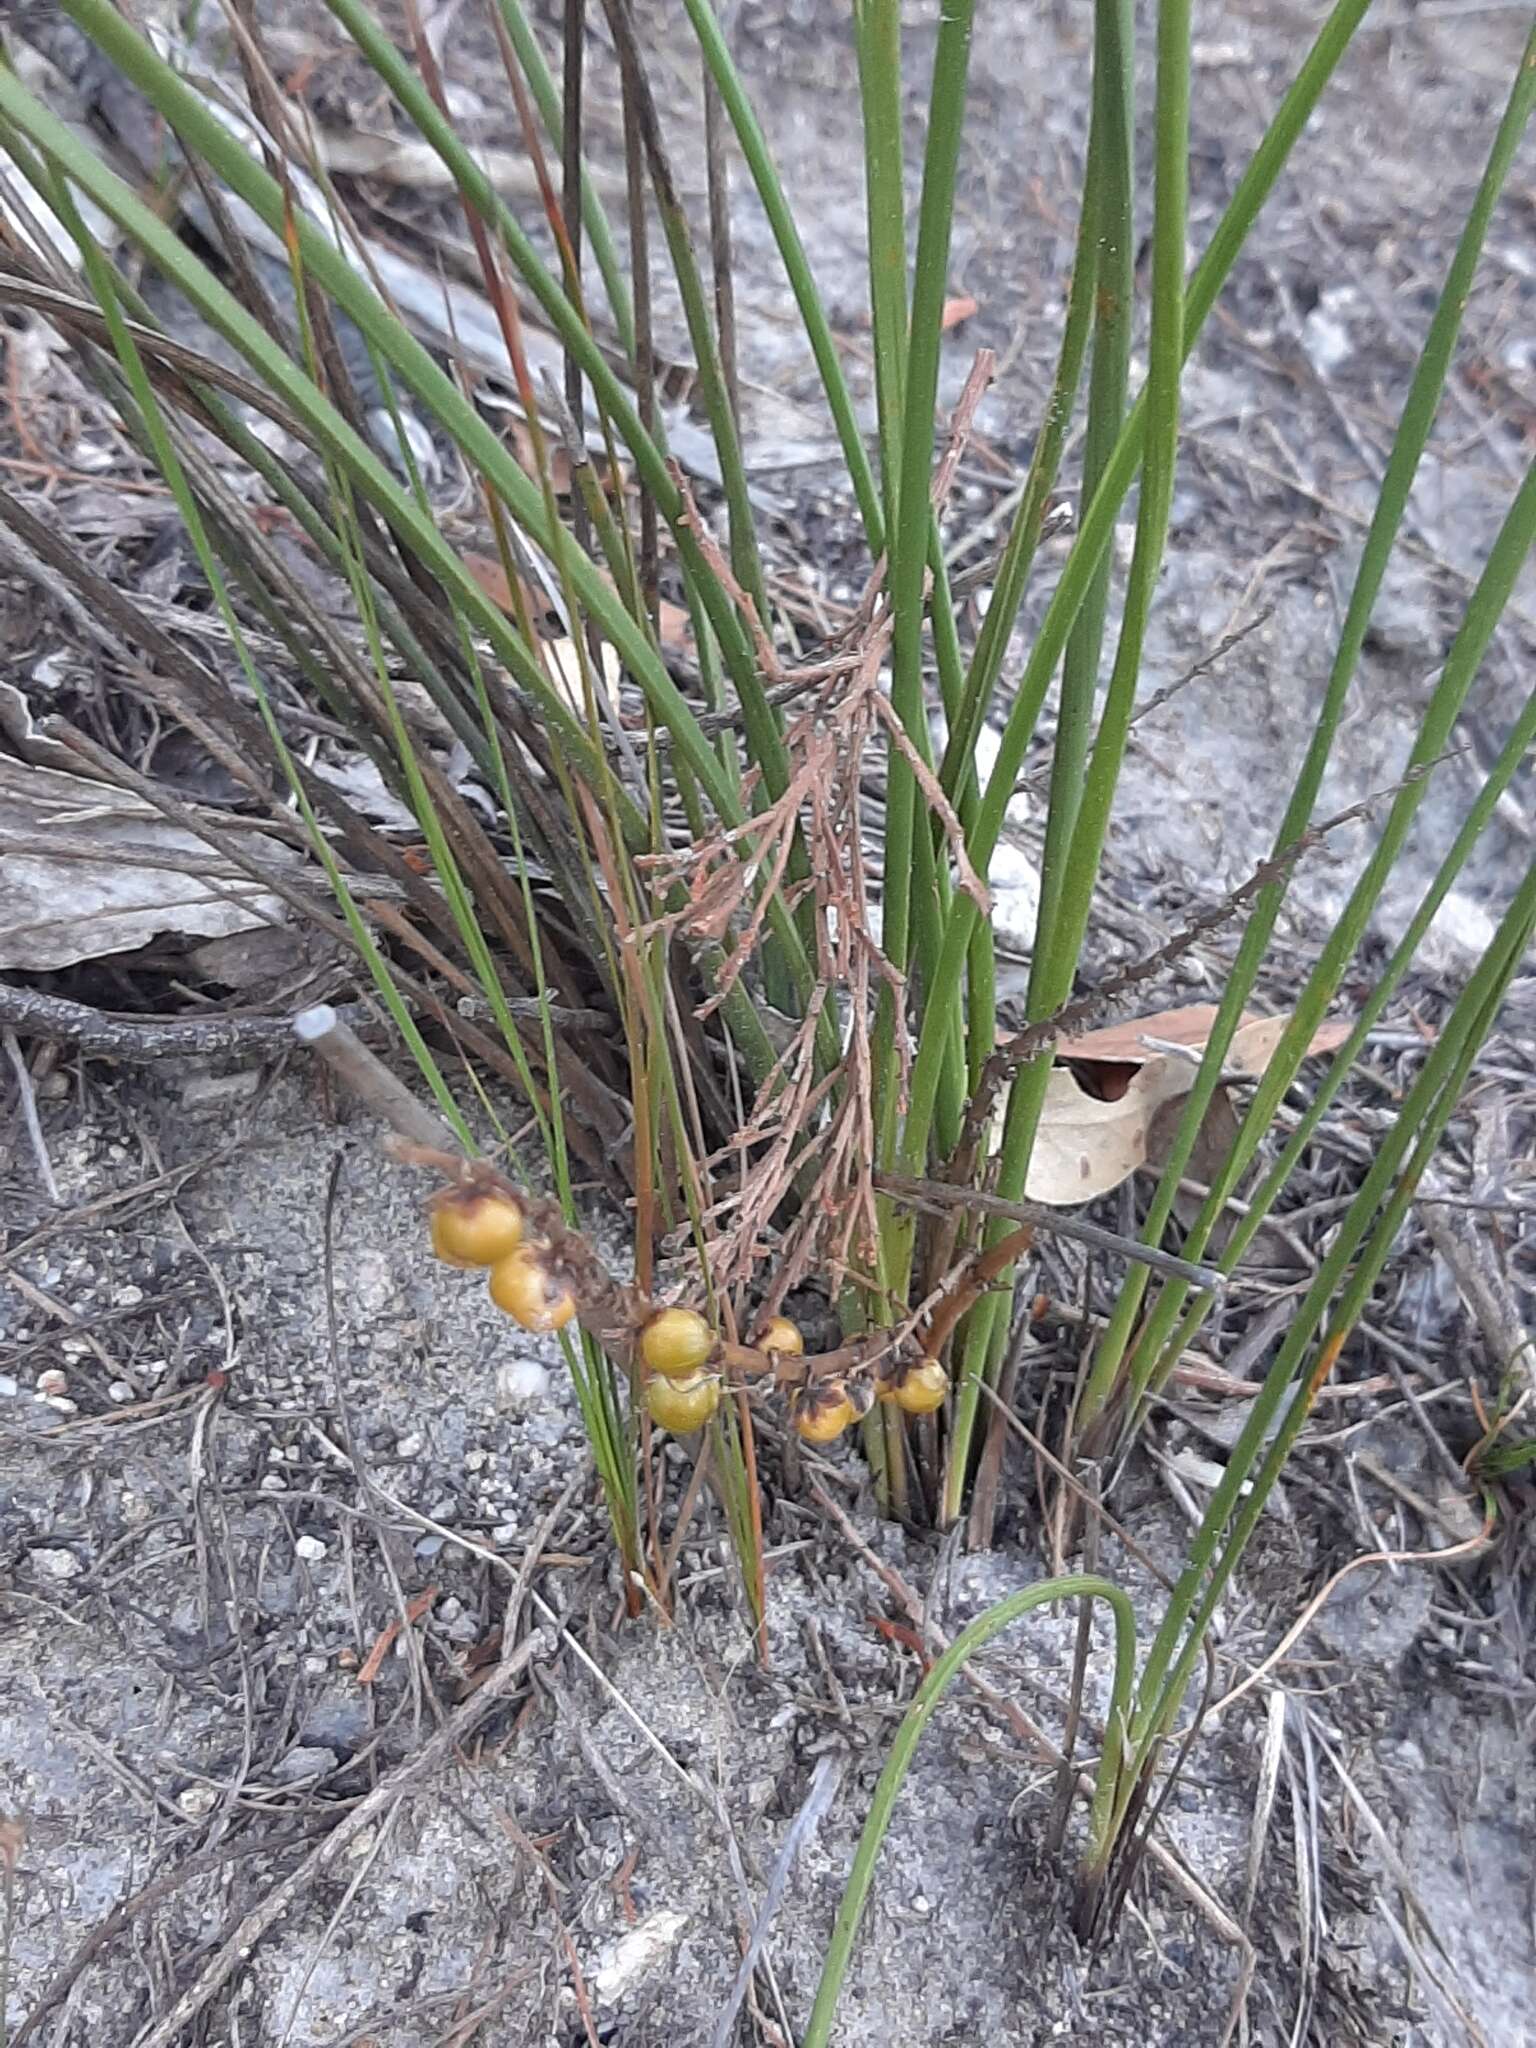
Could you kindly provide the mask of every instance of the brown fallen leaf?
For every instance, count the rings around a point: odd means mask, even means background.
[[[497,557],[466,551],[461,557],[462,565],[496,605],[510,616],[516,616],[517,607],[514,601],[513,592],[502,563]],[[556,623],[545,597],[534,589],[524,578],[518,577],[518,587],[530,618],[535,625]]]
[[[510,616],[516,616],[511,587],[499,558],[467,551],[461,557],[464,567],[494,603]],[[658,607],[660,641],[664,651],[680,655],[692,647],[691,618],[686,608],[663,598]],[[530,617],[535,625],[554,626],[559,622],[546,596],[522,577],[519,584]]]
[[[1027,1196],[1049,1206],[1072,1207],[1110,1191],[1140,1168],[1163,1157],[1174,1114],[1166,1108],[1189,1092],[1216,1013],[1215,1005],[1193,1005],[1125,1022],[1059,1042],[1028,1177]],[[1288,1020],[1245,1015],[1233,1037],[1224,1072],[1229,1079],[1257,1079],[1275,1053]],[[1209,1133],[1202,1131],[1201,1178],[1209,1178],[1219,1163],[1220,1143],[1230,1141],[1231,1109],[1223,1088],[1213,1102]],[[1314,1056],[1337,1048],[1351,1029],[1345,1020],[1329,1020],[1316,1031],[1307,1051]]]
[[[1217,1014],[1217,1005],[1199,1004],[1172,1008],[1057,1041],[1057,1058],[1077,1062],[1140,1065],[1175,1046],[1196,1057],[1204,1051]],[[1267,1018],[1245,1011],[1232,1039],[1224,1070],[1229,1075],[1253,1078],[1264,1072],[1290,1019],[1286,1015]],[[1309,1057],[1336,1050],[1352,1028],[1346,1020],[1330,1019],[1320,1025],[1308,1046]]]
[[[1055,1207],[1078,1206],[1114,1189],[1146,1163],[1153,1120],[1160,1105],[1188,1092],[1195,1069],[1183,1061],[1162,1056],[1146,1060],[1132,1072],[1122,1092],[1110,1099],[1088,1092],[1069,1066],[1056,1066],[1050,1076],[1025,1188],[1027,1198]]]

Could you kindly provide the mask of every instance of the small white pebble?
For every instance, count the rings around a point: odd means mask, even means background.
[[[451,1622],[459,1617],[464,1611],[462,1602],[455,1596],[449,1595],[440,1602],[437,1609],[438,1618],[445,1623]]]
[[[536,1359],[520,1358],[507,1361],[498,1367],[496,1375],[496,1398],[498,1406],[505,1410],[516,1410],[541,1405],[548,1399],[550,1376],[548,1369]]]
[[[518,1526],[512,1523],[500,1523],[491,1529],[491,1540],[499,1548],[507,1548],[517,1542],[519,1533]]]
[[[8,1375],[0,1375],[0,1398],[13,1398],[17,1396],[20,1390],[19,1385],[15,1378]]]
[[[67,1393],[68,1379],[64,1372],[55,1368],[39,1372],[36,1379],[36,1387],[39,1396],[45,1397],[61,1395]]]
[[[297,1556],[307,1563],[317,1563],[324,1560],[327,1555],[327,1545],[316,1537],[305,1535],[297,1539],[295,1549]]]
[[[302,1669],[308,1676],[324,1676],[329,1668],[327,1659],[321,1655],[311,1653],[304,1656],[302,1660]]]
[[[61,1340],[60,1349],[67,1358],[77,1360],[85,1356],[90,1348],[88,1342],[83,1337],[71,1336]]]
[[[193,1820],[205,1818],[217,1804],[219,1795],[215,1788],[205,1785],[190,1785],[177,1796],[176,1804],[183,1814]]]
[[[466,1452],[464,1461],[466,1469],[473,1472],[477,1472],[483,1469],[487,1462],[488,1455],[485,1450],[477,1448]]]
[[[168,1370],[168,1362],[164,1359],[151,1359],[143,1364],[140,1370],[145,1377],[152,1379],[159,1378]]]
[[[135,1389],[127,1381],[117,1380],[110,1383],[107,1390],[109,1399],[119,1404],[130,1402],[135,1398]]]
[[[79,1404],[66,1396],[52,1395],[39,1398],[53,1411],[67,1417],[71,1417],[79,1414]]]
[[[270,1493],[282,1493],[287,1491],[287,1482],[281,1474],[274,1472],[269,1472],[263,1476],[260,1482],[260,1490]]]
[[[46,1576],[61,1580],[71,1579],[80,1575],[84,1568],[82,1562],[71,1550],[44,1547],[28,1550],[29,1560],[35,1569]]]
[[[144,1302],[144,1290],[136,1284],[130,1284],[117,1290],[116,1301],[119,1306],[134,1306]]]
[[[285,1461],[290,1465],[299,1463],[302,1455],[301,1446],[293,1445],[286,1448],[284,1455]]]
[[[423,1439],[419,1434],[411,1433],[397,1440],[394,1454],[401,1459],[414,1459],[421,1454],[423,1447]]]

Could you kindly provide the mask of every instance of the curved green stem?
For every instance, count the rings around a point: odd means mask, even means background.
[[[1005,1598],[968,1625],[932,1667],[905,1715],[878,1783],[839,1910],[802,2048],[827,2048],[836,2007],[872,1881],[876,1861],[904,1779],[918,1745],[941,1700],[967,1659],[1020,1617],[1043,1604],[1060,1599],[1098,1598],[1110,1605],[1115,1627],[1115,1663],[1104,1751],[1099,1764],[1092,1809],[1089,1860],[1091,1865],[1108,1843],[1107,1828],[1122,1766],[1136,1651],[1134,1613],[1127,1593],[1106,1579],[1091,1575],[1071,1575],[1044,1581]]]

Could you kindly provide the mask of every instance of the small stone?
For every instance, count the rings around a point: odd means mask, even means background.
[[[395,1448],[395,1457],[402,1459],[413,1459],[421,1455],[423,1448],[423,1439],[419,1434],[412,1432],[397,1440]]]
[[[509,1548],[517,1542],[519,1533],[518,1526],[509,1522],[495,1525],[491,1531],[491,1541],[499,1549]]]
[[[66,1417],[72,1417],[79,1413],[79,1404],[68,1397],[57,1395],[40,1397],[45,1405],[55,1412]]]
[[[298,1538],[295,1544],[296,1555],[305,1562],[313,1564],[323,1561],[328,1554],[326,1544],[316,1537],[306,1535]]]
[[[535,1358],[520,1358],[507,1361],[498,1367],[496,1375],[496,1404],[505,1411],[515,1411],[542,1405],[548,1398],[550,1379],[549,1370]]]
[[[177,1795],[176,1804],[183,1814],[193,1820],[205,1818],[218,1803],[219,1794],[213,1786],[197,1784],[189,1786]]]
[[[55,1368],[39,1372],[36,1379],[36,1387],[39,1396],[44,1397],[64,1395],[67,1391],[68,1383],[66,1373]]]
[[[466,1452],[464,1461],[466,1469],[472,1472],[480,1472],[486,1464],[489,1455],[484,1449],[477,1448]]]
[[[262,1477],[259,1490],[273,1494],[280,1494],[287,1491],[287,1483],[285,1478],[277,1472],[269,1472]]]
[[[672,1909],[658,1909],[646,1915],[637,1925],[606,1946],[591,1977],[592,1987],[602,2005],[615,2005],[630,1988],[663,1967],[687,1925],[687,1915]]]
[[[1318,304],[1308,315],[1303,325],[1301,336],[1302,347],[1319,375],[1325,377],[1340,367],[1354,351],[1354,343],[1346,317],[1353,308],[1356,296],[1349,288],[1336,288],[1323,293]]]
[[[140,1305],[145,1297],[143,1288],[135,1284],[129,1284],[116,1290],[116,1305],[122,1307]]]
[[[168,1369],[168,1362],[164,1359],[150,1359],[139,1368],[144,1376],[151,1379],[156,1379],[162,1376]]]
[[[335,1751],[322,1746],[302,1744],[292,1749],[277,1761],[272,1771],[272,1781],[281,1786],[316,1780],[337,1769],[339,1760]]]
[[[449,1595],[440,1602],[437,1609],[438,1618],[445,1623],[451,1622],[459,1617],[464,1611],[462,1602],[455,1596]]]
[[[181,1093],[182,1107],[189,1109],[211,1109],[223,1107],[246,1099],[255,1093],[263,1076],[258,1068],[227,1075],[194,1077],[185,1084]]]
[[[72,1551],[61,1548],[40,1547],[28,1551],[29,1560],[36,1571],[46,1576],[60,1580],[67,1580],[79,1576],[84,1569],[82,1562]]]
[[[135,1398],[135,1389],[123,1379],[110,1382],[107,1390],[109,1399],[113,1402],[119,1404],[130,1402]]]
[[[20,1391],[19,1384],[15,1378],[9,1375],[0,1375],[0,1398],[15,1398]]]
[[[419,1539],[414,1546],[414,1554],[419,1558],[426,1560],[436,1557],[445,1546],[445,1538],[436,1534],[429,1534]]]

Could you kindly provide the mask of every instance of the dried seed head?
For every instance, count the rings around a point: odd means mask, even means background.
[[[641,1356],[651,1372],[675,1379],[695,1373],[708,1361],[715,1349],[715,1334],[703,1317],[691,1309],[672,1307],[659,1310],[645,1325],[638,1340]]]

